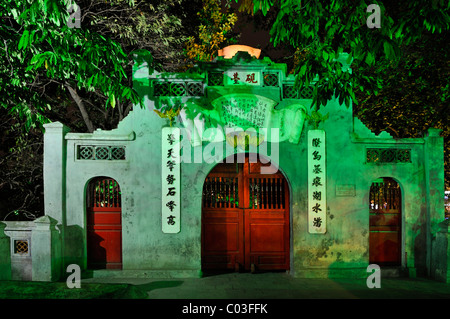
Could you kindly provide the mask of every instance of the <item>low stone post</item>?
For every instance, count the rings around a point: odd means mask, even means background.
[[[34,221],[35,227],[33,231],[31,240],[32,244],[32,281],[53,281],[58,280],[61,275],[61,251],[60,236],[59,232],[56,228],[57,221],[47,216],[42,216]]]
[[[7,224],[0,222],[0,280],[11,280],[11,253],[10,238],[5,234],[4,230]]]

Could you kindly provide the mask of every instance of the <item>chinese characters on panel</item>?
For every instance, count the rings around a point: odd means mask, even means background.
[[[308,229],[309,233],[325,233],[326,231],[326,164],[325,131],[321,130],[310,130],[308,133]]]
[[[165,233],[178,233],[180,230],[180,132],[179,128],[173,127],[164,127],[162,130],[162,195],[162,231]]]
[[[258,85],[260,84],[260,74],[259,72],[239,71],[228,71],[226,75],[229,80],[228,79],[230,85],[237,84]]]

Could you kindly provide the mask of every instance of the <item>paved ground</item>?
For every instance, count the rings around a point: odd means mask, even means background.
[[[64,281],[54,283],[0,282],[0,292],[4,293],[5,300],[0,300],[0,307],[14,309],[24,317],[36,315],[36,309],[44,309],[63,315],[86,317],[87,312],[90,317],[113,318],[119,317],[131,318],[137,315],[152,319],[155,313],[164,318],[203,318],[207,317],[222,318],[238,317],[243,318],[285,318],[311,316],[322,318],[329,316],[338,317],[386,316],[391,317],[396,316],[400,318],[421,316],[424,309],[429,314],[437,314],[448,309],[448,302],[444,299],[450,299],[450,285],[430,280],[418,278],[381,278],[381,288],[367,288],[366,279],[304,279],[296,278],[284,273],[230,273],[206,276],[202,278],[177,279],[151,278],[140,279],[134,278],[92,278],[82,279],[80,289],[69,289]],[[38,298],[24,302],[23,298]]]
[[[146,291],[150,299],[280,299],[418,299],[450,299],[450,285],[422,278],[381,278],[381,288],[367,288],[366,279],[306,279],[296,278],[284,273],[230,273],[206,276],[202,278],[174,279],[118,279],[108,279],[92,278],[81,280],[87,283],[125,283],[132,284]]]

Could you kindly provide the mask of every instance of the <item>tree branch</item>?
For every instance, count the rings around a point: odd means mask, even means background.
[[[69,83],[66,82],[65,85],[73,99],[77,105],[82,115],[84,121],[87,127],[89,132],[92,133],[95,129],[93,124],[89,117],[89,115],[84,104],[82,100],[74,88],[71,87]]]

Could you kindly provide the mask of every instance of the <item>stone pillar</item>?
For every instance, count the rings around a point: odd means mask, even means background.
[[[61,256],[64,257],[64,226],[66,222],[66,161],[67,145],[65,136],[69,129],[59,122],[44,124],[45,131],[44,138],[44,199],[45,215],[54,219],[59,226],[61,231]],[[33,254],[33,260],[37,256]]]
[[[443,137],[440,136],[441,129],[429,128],[425,139],[424,150],[425,172],[425,188],[426,194],[427,216],[427,257],[426,262],[428,274],[431,277],[432,249],[432,241],[440,229],[439,224],[445,219],[444,202],[444,144]]]
[[[61,275],[62,264],[61,263],[61,244],[59,232],[56,228],[57,221],[49,216],[42,216],[34,221],[36,227],[33,229],[31,241],[32,245],[32,277],[33,281],[54,281],[59,279]]]
[[[7,224],[0,222],[0,280],[11,280],[11,253],[10,238],[5,234],[4,230]]]

